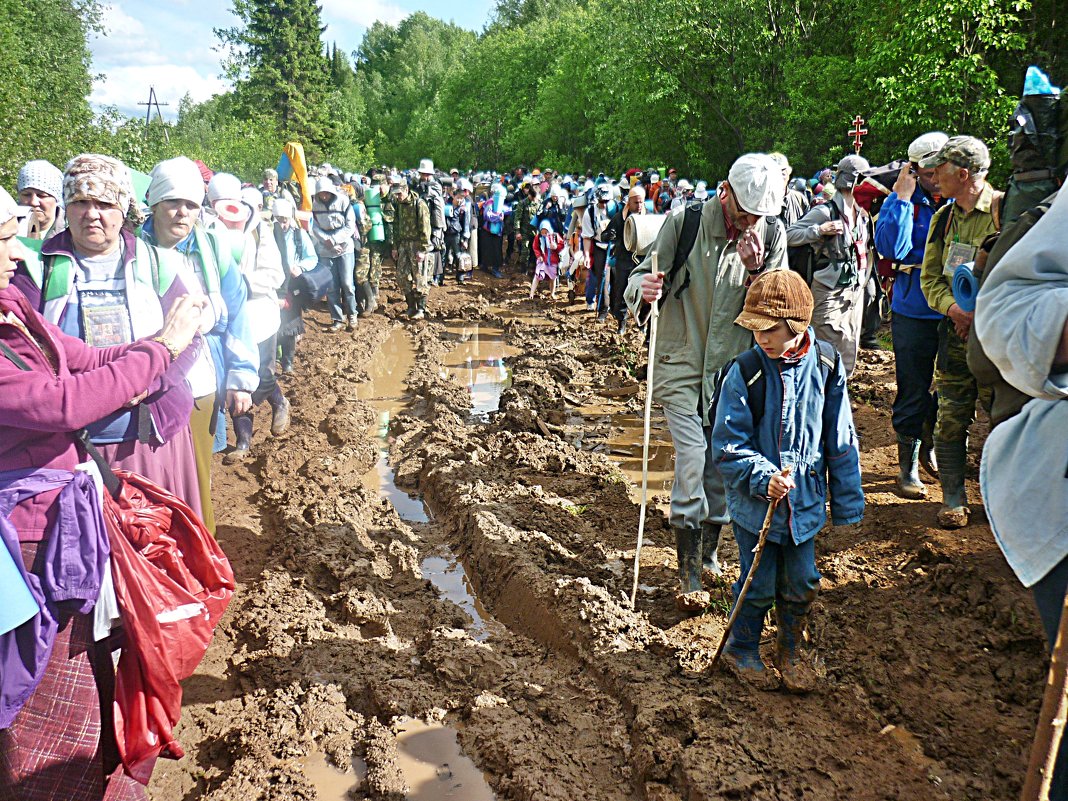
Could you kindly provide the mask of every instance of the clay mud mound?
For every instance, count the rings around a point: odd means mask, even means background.
[[[644,397],[642,340],[635,330],[620,338],[574,304],[527,301],[522,284],[479,277],[469,286],[433,290],[427,321],[402,325],[397,293],[353,334],[326,335],[324,314],[314,313],[287,393],[293,404],[292,432],[274,440],[258,429],[250,461],[214,473],[221,539],[242,583],[205,661],[188,683],[178,738],[189,752],[184,761],[159,764],[150,794],[159,801],[345,798],[652,799],[985,799],[1017,796],[1044,679],[1043,639],[1030,602],[1002,560],[982,517],[960,532],[931,528],[941,493],[932,481],[928,501],[903,501],[892,493],[896,461],[888,410],[893,394],[892,354],[866,352],[852,388],[869,504],[864,524],[845,530],[826,529],[817,540],[822,589],[810,632],[822,678],[819,690],[805,698],[753,691],[707,665],[725,622],[738,563],[727,532],[725,576],[710,585],[714,604],[704,615],[685,619],[672,608],[676,566],[663,475],[670,477],[670,440],[658,415],[658,478],[646,528],[637,609],[628,608],[638,511],[632,476]]]

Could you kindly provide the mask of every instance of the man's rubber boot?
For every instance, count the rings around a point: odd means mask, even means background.
[[[279,436],[289,429],[290,421],[290,404],[288,400],[282,393],[280,388],[276,386],[272,394],[268,397],[268,401],[272,409],[272,417],[271,432],[273,436]]]
[[[896,481],[898,490],[903,498],[917,500],[927,497],[927,489],[920,479],[918,472],[921,444],[919,440],[898,435],[897,439],[899,471]]]
[[[921,467],[927,472],[929,476],[937,480],[939,477],[937,461],[934,451],[934,437],[933,432],[935,424],[933,420],[926,420],[924,424],[920,440],[919,462]]]
[[[683,612],[701,612],[710,604],[710,595],[702,589],[701,578],[701,559],[702,533],[699,528],[674,528],[678,562],[679,590],[676,596],[676,607]]]
[[[416,299],[415,304],[415,311],[410,318],[414,320],[419,320],[425,318],[425,309],[427,301],[426,295]]]
[[[228,465],[236,464],[246,459],[250,453],[250,446],[253,427],[253,417],[250,412],[233,417],[233,422],[236,439],[235,448],[223,457],[223,464]]]
[[[967,525],[970,511],[967,505],[965,483],[966,458],[967,454],[967,441],[946,442],[936,439],[935,449],[943,492],[943,505],[938,514],[938,522],[945,529],[958,529]]]
[[[713,582],[715,578],[722,576],[722,568],[718,560],[718,544],[722,526],[717,524],[702,523],[702,578]]]
[[[814,665],[803,653],[808,617],[808,607],[800,604],[776,601],[775,612],[777,628],[776,648],[774,662],[781,676],[784,687],[791,693],[804,694],[811,692],[816,688],[818,678]]]
[[[762,690],[773,690],[778,688],[779,682],[773,671],[769,670],[762,661],[759,649],[760,639],[766,614],[747,605],[743,605],[739,612],[721,656],[721,660],[726,668],[745,683]]]

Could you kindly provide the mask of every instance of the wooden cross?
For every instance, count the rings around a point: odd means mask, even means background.
[[[859,155],[863,146],[862,137],[868,134],[868,129],[864,126],[867,122],[858,114],[852,122],[854,127],[847,133],[853,137],[853,144],[856,155]]]

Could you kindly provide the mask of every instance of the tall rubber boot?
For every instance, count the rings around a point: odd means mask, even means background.
[[[406,293],[405,296],[407,307],[405,314],[410,318],[415,314],[416,308],[416,302],[414,294],[410,293]]]
[[[722,526],[717,524],[702,523],[702,576],[709,579],[722,576],[722,568],[718,560],[718,544]]]
[[[702,589],[701,578],[701,561],[702,533],[700,528],[674,528],[678,562],[679,590],[676,596],[676,605],[679,610],[685,612],[698,612],[704,610],[710,603],[710,595]]]
[[[934,451],[934,429],[936,422],[936,407],[935,414],[931,414],[924,422],[920,439],[919,463],[931,478],[939,479],[937,460]]]
[[[800,694],[809,693],[815,689],[818,677],[814,665],[802,654],[810,606],[776,600],[775,613],[777,628],[776,648],[774,662],[781,675],[784,687],[791,693]]]
[[[965,479],[967,441],[947,442],[935,439],[935,450],[943,492],[943,505],[938,514],[938,522],[943,528],[958,529],[967,525],[970,511],[967,505]]]
[[[927,494],[926,486],[921,482],[918,471],[921,441],[898,435],[897,440],[899,471],[896,481],[897,488],[902,497],[915,500],[925,498]]]
[[[724,665],[740,679],[759,689],[770,690],[778,688],[778,682],[773,672],[767,669],[761,658],[759,647],[766,612],[755,609],[744,603],[738,614],[721,657]]]
[[[364,317],[373,313],[377,307],[377,302],[370,285],[367,281],[356,285],[357,305],[359,312],[359,316]]]
[[[428,296],[424,295],[423,296],[417,297],[415,301],[415,312],[412,314],[411,319],[418,320],[425,318],[425,310]]]
[[[267,400],[272,409],[272,417],[271,432],[273,436],[279,436],[289,429],[290,421],[290,404],[288,400],[282,393],[280,387],[276,386],[274,390]]]
[[[253,427],[253,416],[251,412],[232,417],[236,439],[235,448],[224,456],[223,463],[229,465],[239,463],[248,457],[250,453],[250,446]]]

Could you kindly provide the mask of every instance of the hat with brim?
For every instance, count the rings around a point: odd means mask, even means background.
[[[947,162],[968,170],[973,173],[984,172],[989,169],[991,161],[989,151],[986,145],[975,137],[967,136],[956,136],[947,140],[938,152],[922,160],[918,163],[921,168],[933,168]]]
[[[783,206],[784,192],[781,169],[774,159],[763,153],[749,153],[738,158],[730,168],[727,179],[739,207],[746,213],[763,216],[779,214]]]
[[[810,324],[814,305],[812,294],[805,280],[796,272],[789,270],[773,270],[761,274],[748,289],[742,312],[735,320],[735,324],[752,331],[765,331],[775,327],[780,320],[785,321],[792,332],[798,334],[804,332]]]

